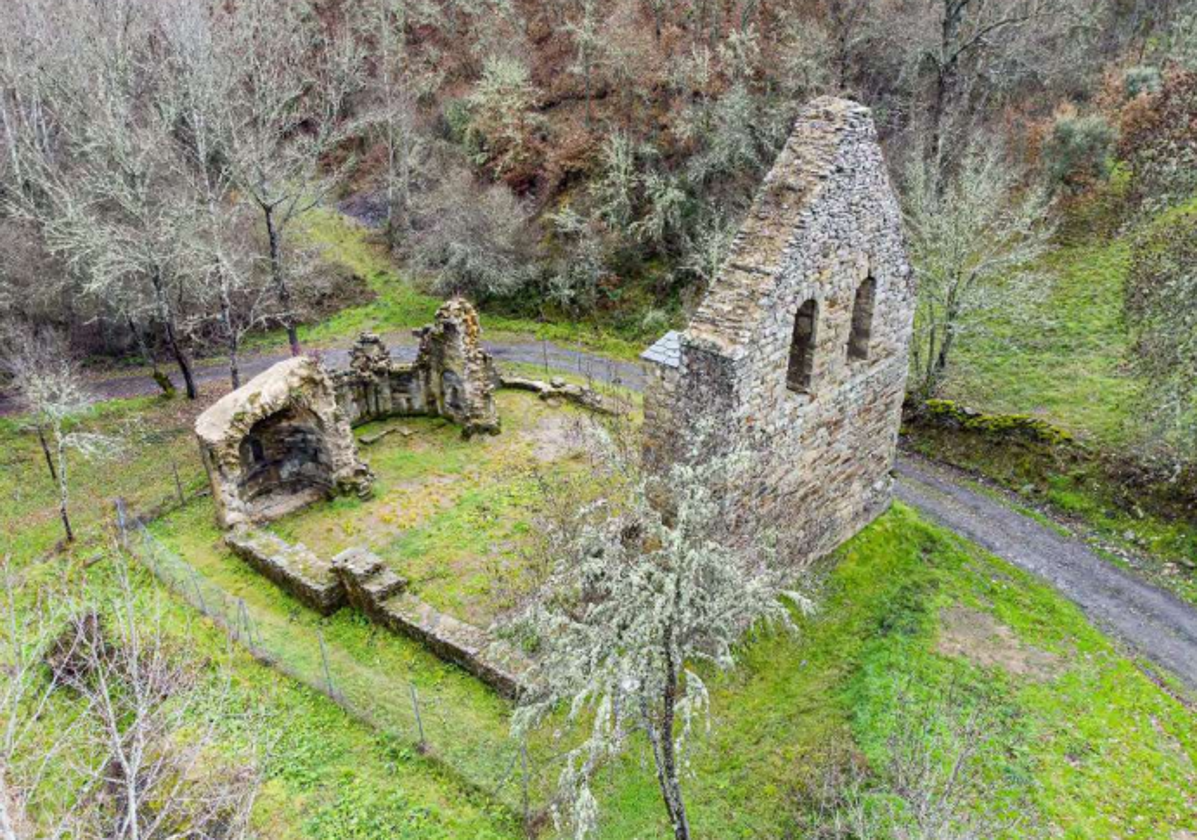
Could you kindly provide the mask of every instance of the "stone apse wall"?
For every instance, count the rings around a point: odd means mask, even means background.
[[[642,355],[650,370],[645,399],[647,454],[658,465],[681,455],[682,442],[705,425],[719,428],[710,440],[762,448],[761,475],[744,500],[771,521],[784,522],[801,559],[812,559],[833,549],[886,509],[892,499],[892,470],[903,399],[914,308],[914,288],[901,234],[899,208],[888,177],[869,109],[847,100],[823,97],[804,108],[783,151],[765,179],[721,273],[698,308],[686,330],[666,335]]]
[[[235,391],[223,397],[198,417],[195,427],[203,462],[208,474],[218,523],[227,528],[277,517],[320,498],[339,493],[368,494],[373,478],[367,466],[360,460],[350,427],[337,403],[331,378],[314,359],[298,356],[275,365]]]
[[[455,297],[438,308],[433,325],[414,331],[420,342],[416,360],[410,364],[394,362],[379,336],[368,333],[361,335],[351,350],[349,369],[334,373],[337,400],[351,425],[393,416],[431,415],[444,417],[460,425],[466,437],[479,433],[499,433],[499,421],[493,393],[499,378],[491,358],[481,345],[479,319],[473,307],[463,299]]]

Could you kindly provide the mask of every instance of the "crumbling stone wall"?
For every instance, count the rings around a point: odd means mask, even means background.
[[[494,399],[495,383],[499,380],[491,356],[481,347],[479,318],[473,307],[464,299],[454,298],[439,307],[433,325],[414,331],[420,342],[415,363],[405,364],[393,361],[381,338],[371,333],[361,334],[351,351],[349,369],[335,374],[337,398],[352,425],[393,416],[427,415],[444,417],[462,426],[464,435],[499,432],[499,421]]]
[[[222,528],[273,519],[312,501],[338,493],[368,494],[373,478],[367,466],[360,460],[350,426],[337,404],[333,382],[318,362],[304,356],[278,363],[218,401],[198,417],[195,426],[202,458],[210,481],[217,519]]]
[[[801,556],[812,559],[831,550],[887,508],[892,496],[891,475],[903,398],[914,307],[914,288],[901,234],[899,211],[868,109],[849,101],[824,96],[804,108],[787,143],[761,187],[722,271],[684,332],[667,334],[643,355],[651,370],[645,399],[647,454],[658,465],[682,454],[683,430],[712,426],[711,445],[763,447],[767,455],[757,487],[744,488],[745,501],[768,520],[784,523]]]

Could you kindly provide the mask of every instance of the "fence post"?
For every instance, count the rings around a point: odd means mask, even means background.
[[[128,550],[127,528],[125,503],[123,498],[117,497],[114,502],[116,511],[117,521],[120,537],[120,542],[123,549]]]
[[[198,576],[194,568],[195,567],[188,566],[191,573],[191,579],[198,599],[201,612],[207,616],[208,612],[201,588],[200,587]]]
[[[333,685],[325,643],[321,629],[317,627],[317,631],[326,685],[329,696],[335,700],[336,696],[335,689]]]
[[[520,756],[522,776],[522,801],[523,819],[525,827],[528,827],[530,823],[529,812],[529,776],[527,747],[526,740],[522,740],[520,747]]]
[[[172,458],[171,463],[177,495],[180,506],[184,505],[186,500],[180,478],[176,461]]]
[[[426,751],[426,743],[425,736],[419,704],[417,692],[414,683],[409,683],[410,692],[419,738],[419,749],[422,753]]]

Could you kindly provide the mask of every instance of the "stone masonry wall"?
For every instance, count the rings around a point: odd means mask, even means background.
[[[672,351],[668,335],[643,356],[653,369],[645,399],[648,453],[659,462],[678,456],[679,416],[692,431],[707,417],[721,429],[711,440],[764,447],[766,461],[759,485],[745,489],[749,502],[767,521],[786,522],[788,539],[807,560],[829,552],[882,512],[892,500],[891,475],[905,386],[915,293],[901,235],[899,211],[868,109],[849,101],[825,97],[808,105],[760,190],[722,271]],[[806,349],[805,375],[791,375],[798,309],[814,300],[813,334]],[[853,313],[862,284],[866,284],[853,340]]]
[[[363,333],[351,349],[349,369],[336,373],[334,378],[338,402],[353,425],[394,416],[430,415],[444,417],[462,426],[464,435],[499,432],[499,421],[494,399],[495,383],[499,380],[491,357],[482,347],[479,321],[475,309],[460,297],[448,301],[439,308],[432,325],[414,331],[420,342],[416,360],[411,364],[394,362],[379,335]]]

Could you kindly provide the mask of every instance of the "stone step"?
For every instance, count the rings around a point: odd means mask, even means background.
[[[371,552],[361,547],[352,547],[333,557],[332,566],[344,585],[351,603],[372,616],[377,616],[383,602],[406,589],[408,581],[385,565],[383,561]]]

